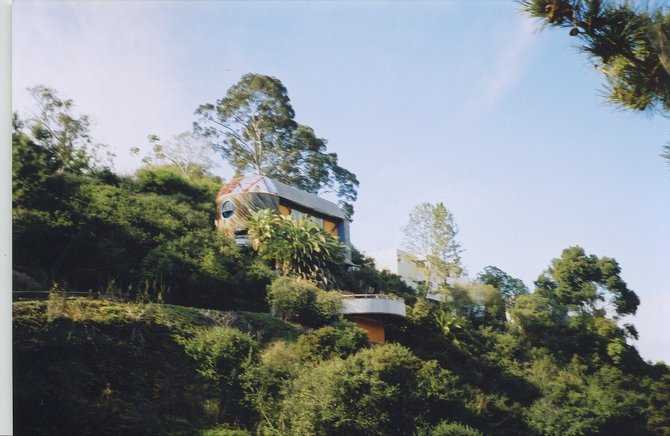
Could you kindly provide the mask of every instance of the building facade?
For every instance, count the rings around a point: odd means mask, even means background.
[[[343,211],[334,203],[318,196],[285,184],[265,176],[253,175],[235,178],[221,188],[218,193],[216,199],[217,214],[215,224],[217,230],[226,235],[234,238],[241,244],[249,243],[246,238],[247,220],[253,212],[263,209],[268,209],[285,216],[291,215],[297,219],[308,216],[315,221],[320,228],[338,238],[345,247],[345,255],[350,261],[351,247],[349,229],[349,221]]]
[[[320,228],[338,238],[345,248],[346,263],[351,264],[351,247],[349,227],[350,223],[343,211],[334,203],[315,195],[277,181],[266,176],[253,175],[233,179],[219,190],[216,199],[217,216],[214,223],[218,231],[236,240],[241,246],[249,243],[247,236],[247,221],[251,214],[259,210],[268,209],[284,216],[292,216],[298,219],[307,216],[314,220]],[[402,298],[389,295],[371,294],[348,294],[343,297],[343,316],[368,333],[369,343],[378,344],[385,342],[385,323],[390,319],[396,317],[406,317],[405,304]]]
[[[385,269],[394,274],[398,275],[408,285],[416,290],[421,284],[425,283],[426,279],[425,275],[421,269],[421,261],[417,256],[399,249],[393,248],[374,252],[367,254],[370,258],[374,259],[376,268],[380,271]]]

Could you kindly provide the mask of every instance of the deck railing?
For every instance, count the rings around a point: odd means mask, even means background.
[[[404,303],[404,299],[398,296],[390,294],[344,294],[341,298],[348,299],[383,299],[388,300],[399,301]]]
[[[404,317],[406,316],[406,308],[404,299],[394,295],[382,294],[349,294],[343,296],[342,300],[343,306],[343,314],[348,315],[364,314],[372,316],[375,315],[394,315]]]

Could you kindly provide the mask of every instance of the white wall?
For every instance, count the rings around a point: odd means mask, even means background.
[[[402,250],[393,248],[379,251],[367,254],[367,255],[375,260],[376,268],[380,271],[386,269],[390,272],[399,275],[406,284],[416,289],[419,283],[425,280],[425,276],[416,265],[417,257],[409,253]]]

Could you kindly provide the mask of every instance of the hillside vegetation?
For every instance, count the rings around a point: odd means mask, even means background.
[[[670,367],[643,361],[631,341],[638,336],[634,326],[622,322],[623,316],[634,315],[641,300],[626,286],[616,259],[589,254],[580,246],[566,248],[542,271],[532,289],[492,265],[467,284],[451,280],[461,274],[457,244],[446,257],[428,238],[425,250],[436,278],[441,302],[427,300],[427,285],[415,291],[394,274],[376,271],[373,261],[352,250],[353,269],[339,264],[341,246],[318,231],[312,221],[290,221],[262,212],[250,220],[252,247],[242,247],[213,231],[214,195],[222,182],[200,164],[147,164],[131,176],[120,176],[94,159],[84,120],[72,116],[66,103],[42,89],[46,121],[24,123],[16,116],[13,135],[13,190],[14,296],[13,313],[14,424],[16,434],[91,434],[456,435],[507,434],[554,435],[611,434],[670,435]],[[388,321],[385,345],[368,346],[366,333],[342,318],[339,291],[392,294],[405,298],[408,317]],[[450,243],[457,232],[451,215],[442,203],[421,205],[413,230]]]
[[[297,337],[298,329],[267,314],[210,311],[167,305],[121,303],[101,300],[67,299],[61,294],[54,293],[49,301],[27,301],[14,303],[15,434],[140,434],[188,433],[217,424],[220,415],[237,424],[236,416],[242,396],[238,378],[246,361],[252,359],[260,346],[276,339],[289,339]],[[226,368],[227,375],[214,372]]]
[[[635,369],[611,364],[587,362],[576,354],[565,362],[544,348],[529,347],[518,335],[486,328],[461,330],[453,339],[444,335],[421,314],[421,303],[416,304],[409,320],[395,324],[388,345],[368,348],[364,332],[342,321],[329,326],[307,329],[261,313],[216,311],[161,304],[129,303],[66,297],[55,291],[48,301],[14,302],[15,434],[250,434],[466,434],[641,434],[667,434],[668,367],[638,363]]]

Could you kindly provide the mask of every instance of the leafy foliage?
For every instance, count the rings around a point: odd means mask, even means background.
[[[561,258],[553,260],[551,265],[546,274],[542,275],[536,283],[540,292],[544,295],[552,298],[559,304],[564,305],[570,310],[578,310],[594,313],[599,310],[598,303],[609,303],[617,315],[634,314],[639,304],[639,299],[635,293],[627,288],[626,283],[620,278],[620,268],[617,262],[613,259],[605,257],[599,258],[593,255],[587,256],[582,247],[571,247],[563,251]]]
[[[462,272],[460,261],[461,248],[455,238],[458,232],[457,226],[455,225],[452,213],[441,202],[435,205],[428,203],[423,203],[418,205],[411,211],[408,224],[403,228],[404,238],[404,247],[419,258],[422,263],[421,269],[425,276],[428,286],[439,286],[447,283],[447,279],[459,277]]]
[[[196,135],[190,132],[182,132],[169,141],[164,142],[156,135],[149,135],[149,140],[152,145],[151,153],[141,159],[147,165],[166,166],[174,168],[186,178],[192,178],[198,176],[209,175],[209,170],[216,166],[211,158],[213,151],[213,145],[204,138]],[[131,148],[131,154],[138,155],[140,151],[138,147]]]
[[[569,34],[579,40],[581,49],[597,62],[609,85],[609,99],[614,103],[626,108],[637,110],[657,110],[665,112],[670,111],[670,56],[667,45],[670,34],[670,16],[665,10],[644,11],[628,2],[605,0],[522,0],[526,13],[543,20],[547,25],[571,29]]]
[[[296,353],[302,360],[311,361],[319,361],[331,359],[335,357],[345,358],[363,348],[367,345],[367,333],[363,330],[351,324],[343,323],[335,327],[327,326],[311,331],[301,336],[298,340],[296,346]]]
[[[104,144],[94,143],[90,135],[90,120],[88,115],[77,115],[73,113],[74,104],[71,99],[61,99],[56,90],[42,85],[38,85],[28,90],[36,102],[37,108],[28,120],[27,125],[33,140],[43,149],[47,167],[51,171],[57,173],[66,172],[78,174],[95,168],[104,162],[109,164],[113,155],[106,148]]]
[[[666,365],[664,369],[664,373],[651,388],[650,410],[648,423],[650,428],[657,434],[667,435],[670,434],[670,374]]]
[[[325,286],[329,285],[333,280],[330,270],[332,264],[343,261],[343,248],[338,239],[330,234],[321,230],[315,222],[309,217],[304,217],[297,220],[291,216],[280,216],[269,210],[260,210],[253,213],[248,220],[247,225],[252,247],[259,253],[260,257],[271,262],[279,273],[283,275],[289,275],[314,281]]]
[[[418,436],[481,436],[482,433],[468,426],[463,424],[445,421],[442,421],[434,427],[419,429],[421,430],[415,434]]]
[[[205,377],[214,381],[220,396],[218,406],[220,415],[219,419],[225,421],[233,421],[246,413],[241,403],[244,396],[242,388],[242,378],[241,373],[244,369],[244,363],[252,358],[257,345],[252,338],[236,329],[228,327],[213,327],[208,329],[200,330],[186,343],[185,349],[186,353],[193,357],[198,364],[198,371]]]
[[[190,179],[171,167],[144,167],[136,171],[135,177],[136,189],[140,192],[152,193],[171,196],[179,195],[187,201],[201,203],[205,203],[211,201],[211,191],[213,187],[208,184],[201,184]],[[216,183],[217,187],[220,183]]]
[[[160,293],[165,301],[218,308],[245,307],[258,310],[265,308],[264,291],[273,274],[261,261],[212,231],[212,183],[189,180],[170,169],[153,168],[139,170],[136,180],[103,179],[95,175],[45,174],[23,189],[18,178],[13,215],[14,268],[28,272],[42,283],[53,281],[66,283],[69,290],[106,292],[111,291],[133,298],[144,292],[156,297]],[[14,165],[23,165],[18,159]]]
[[[491,325],[505,320],[505,306],[501,293],[494,287],[486,284],[478,283],[473,283],[469,284],[457,284],[441,289],[441,293],[443,297],[443,304],[452,314],[460,316],[468,320],[476,325],[486,324]]]
[[[201,105],[195,113],[201,117],[195,125],[196,131],[216,141],[216,147],[235,169],[238,175],[253,171],[306,191],[317,194],[326,191],[334,191],[340,200],[340,205],[350,218],[353,214],[353,203],[356,199],[359,182],[354,174],[339,166],[337,154],[327,152],[325,139],[318,137],[310,127],[296,123],[294,119],[295,114],[290,102],[287,90],[279,80],[273,77],[249,73],[229,89],[225,97],[212,104]]]
[[[415,427],[415,422],[431,407],[438,405],[447,408],[458,398],[459,391],[455,386],[455,378],[431,362],[423,362],[406,349],[397,345],[390,344],[362,351],[344,360],[334,359],[302,372],[290,387],[281,409],[280,416],[285,426],[285,432],[292,434],[411,434]]]
[[[640,301],[624,282],[616,260],[587,254],[581,247],[567,248],[540,277],[532,294],[520,281],[490,266],[471,284],[452,283],[458,267],[453,220],[436,206],[428,208],[427,235],[448,254],[440,278],[443,302],[429,301],[404,285],[397,275],[375,271],[373,262],[354,251],[352,259],[358,270],[345,272],[337,263],[340,245],[324,236],[313,223],[284,220],[269,214],[256,216],[255,244],[263,257],[216,234],[211,227],[214,194],[221,181],[202,172],[186,173],[174,166],[149,166],[126,178],[79,158],[78,150],[90,150],[79,119],[48,118],[52,130],[66,129],[65,134],[29,133],[18,117],[14,117],[13,158],[14,285],[35,290],[54,280],[48,301],[22,301],[13,304],[15,433],[21,434],[466,434],[670,434],[670,367],[645,363],[628,340],[638,337],[633,325],[621,323],[620,317],[634,313]],[[386,345],[367,347],[365,332],[342,320],[340,294],[323,290],[305,279],[275,275],[266,260],[297,276],[313,277],[324,274],[330,284],[346,284],[346,290],[395,294],[408,298],[407,318],[386,319]],[[52,94],[45,100],[51,115],[73,108]],[[108,299],[69,298],[69,291],[92,289]],[[202,307],[198,309],[149,302],[155,301]],[[507,307],[512,319],[508,323],[503,315]],[[248,311],[219,312],[216,308]]]
[[[176,306],[135,304],[69,298],[50,302],[20,302],[13,305],[14,352],[14,434],[164,434],[172,432],[188,432],[209,427],[223,419],[230,423],[245,419],[242,413],[233,419],[220,412],[225,411],[225,400],[233,394],[239,372],[216,372],[215,368],[224,369],[248,358],[249,347],[255,346],[249,338],[236,330],[222,327],[219,320],[225,315]],[[49,319],[46,312],[50,305],[53,316]],[[57,313],[55,305],[66,309]]]
[[[281,319],[300,323],[312,327],[318,327],[341,318],[341,303],[339,293],[323,291],[311,283],[305,280],[282,276],[273,281],[268,287],[268,302],[273,313]]]
[[[670,10],[666,5],[645,10],[634,2],[611,0],[519,0],[529,15],[540,19],[548,26],[570,29],[569,34],[579,40],[578,47],[590,57],[606,78],[609,101],[617,106],[638,111],[656,112],[667,115],[670,110]],[[670,145],[664,145],[662,156],[670,162]]]
[[[483,271],[478,274],[477,279],[483,283],[494,287],[501,293],[507,307],[512,307],[517,296],[529,294],[529,290],[525,284],[519,279],[513,277],[498,268],[494,266],[486,266]]]
[[[12,141],[12,199],[13,207],[28,203],[30,199],[35,197],[43,190],[43,186],[50,173],[46,164],[48,157],[45,150],[28,137],[22,130],[22,124],[18,119],[18,115],[14,114],[13,122]]]
[[[562,370],[549,363],[540,361],[535,365],[541,365],[541,369],[537,368],[532,372],[547,379],[541,383],[543,394],[542,398],[535,402],[528,411],[528,421],[540,434],[591,434],[601,432],[607,434],[645,434],[644,397],[630,389],[635,380],[624,375],[618,369],[604,366],[592,374],[588,374],[586,367],[574,360]]]

